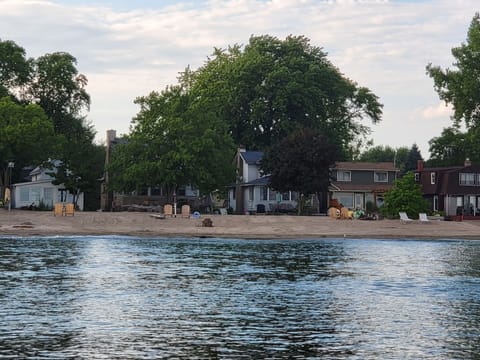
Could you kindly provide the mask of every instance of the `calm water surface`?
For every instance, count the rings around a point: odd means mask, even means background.
[[[274,240],[174,239],[119,237],[43,237],[39,238],[0,238],[0,358],[49,358],[122,359],[126,358],[229,359],[276,359],[480,359],[480,241],[399,241],[327,239],[317,240]]]

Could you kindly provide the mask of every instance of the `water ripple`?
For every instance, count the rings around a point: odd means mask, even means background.
[[[480,351],[480,243],[473,241],[389,241],[324,239],[320,240],[271,241],[209,239],[154,239],[113,237],[72,237],[0,238],[0,358],[144,359],[159,358],[192,359],[249,359],[256,358],[283,359],[476,359]]]

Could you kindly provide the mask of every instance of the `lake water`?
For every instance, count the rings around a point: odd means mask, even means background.
[[[46,358],[123,359],[127,358],[228,359],[480,359],[480,241],[347,240],[343,239],[295,240],[172,239],[121,237],[42,237],[38,238],[0,238],[0,358]]]

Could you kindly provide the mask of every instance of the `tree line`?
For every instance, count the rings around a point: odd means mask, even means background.
[[[289,36],[283,40],[267,35],[251,37],[246,45],[232,45],[225,49],[216,49],[196,71],[188,67],[179,74],[177,83],[134,99],[140,110],[131,122],[131,130],[125,141],[115,147],[109,167],[112,190],[133,191],[158,184],[173,190],[179,185],[192,184],[204,193],[223,188],[237,178],[232,160],[238,145],[265,152],[262,169],[271,175],[272,186],[280,191],[286,188],[308,194],[325,191],[328,186],[328,169],[337,161],[394,161],[403,173],[413,169],[422,157],[416,143],[409,147],[374,146],[368,139],[372,126],[381,121],[383,105],[376,94],[347,77],[330,61],[322,48],[315,46],[304,36]],[[25,50],[13,42],[0,40],[0,170],[5,180],[7,161],[15,160],[15,175],[18,180],[21,167],[53,159],[61,160],[55,181],[62,183],[73,193],[94,191],[103,172],[104,147],[94,143],[95,130],[85,119],[91,99],[86,91],[87,77],[77,71],[75,58],[66,52],[47,54],[36,59],[27,58]],[[425,73],[431,77],[440,99],[453,106],[452,125],[430,141],[430,157],[426,166],[461,165],[467,156],[474,162],[480,160],[479,143],[480,65],[480,19],[477,13],[471,22],[466,42],[451,50],[455,58],[454,69],[443,69],[428,63]]]

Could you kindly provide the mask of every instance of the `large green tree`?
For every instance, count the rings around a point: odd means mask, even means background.
[[[26,105],[21,105],[15,102],[9,97],[5,97],[0,100],[0,171],[2,175],[0,178],[0,186],[10,185],[5,182],[9,162],[13,161],[15,164],[12,182],[20,180],[18,176],[20,169],[25,166],[32,165],[38,165],[47,159],[54,151],[53,147],[56,142],[52,123],[48,118],[43,110],[40,106],[34,104]]]
[[[395,148],[388,146],[379,145],[367,149],[360,154],[357,161],[368,162],[394,162],[395,166],[400,169],[400,172],[404,172],[406,162],[410,149],[406,147],[401,147]]]
[[[319,196],[327,193],[331,178],[331,170],[338,155],[339,150],[337,146],[331,143],[327,138],[317,131],[306,128],[296,131],[269,149],[262,160],[261,167],[265,174],[270,174],[270,179],[269,186],[275,190],[280,192],[291,191],[296,191],[300,194],[307,195],[316,195],[318,200]],[[299,206],[299,214],[303,210]],[[326,197],[323,198],[326,204]]]
[[[21,104],[37,104],[50,123],[45,129],[53,129],[56,135],[55,140],[50,140],[52,146],[42,146],[46,143],[39,137],[35,142],[31,139],[36,135],[26,136],[25,139],[32,142],[32,149],[35,149],[37,144],[41,144],[43,150],[33,153],[28,151],[12,153],[11,157],[15,162],[17,168],[22,165],[37,165],[49,159],[56,159],[55,164],[61,164],[57,171],[52,172],[56,183],[63,183],[75,196],[79,191],[88,192],[95,188],[99,188],[99,180],[101,173],[98,169],[104,165],[100,155],[104,150],[94,144],[94,129],[85,121],[84,112],[89,109],[90,98],[86,90],[87,78],[76,69],[76,59],[70,54],[63,52],[57,52],[41,56],[36,59],[27,59],[23,48],[11,41],[0,41],[0,94],[7,95]],[[9,118],[14,127],[22,128],[22,118],[19,114],[17,118],[13,115]],[[7,139],[0,137],[0,144],[8,143]],[[40,130],[36,132],[39,136],[43,134]]]
[[[205,65],[192,74],[191,89],[202,109],[206,108],[216,112],[226,121],[235,143],[244,145],[249,148],[262,150],[280,141],[293,131],[303,128],[309,128],[318,130],[341,147],[347,158],[358,139],[369,133],[369,128],[360,121],[365,117],[375,123],[381,120],[382,106],[375,95],[367,88],[359,86],[353,81],[345,77],[327,58],[326,54],[321,48],[310,45],[309,40],[301,36],[290,36],[283,40],[267,36],[252,36],[246,47],[232,46],[225,50],[216,49]]]
[[[434,80],[434,88],[439,95],[440,99],[453,106],[452,128],[444,130],[441,136],[431,140],[430,147],[432,161],[439,164],[454,164],[458,165],[467,157],[474,161],[480,161],[480,139],[479,135],[480,123],[480,16],[478,12],[473,18],[469,27],[466,41],[459,46],[452,48],[451,52],[455,60],[452,68],[443,69],[439,66],[428,64],[426,69],[428,75]],[[458,159],[462,155],[464,159]]]
[[[21,93],[22,88],[29,80],[31,72],[31,60],[27,59],[25,50],[14,42],[10,40],[2,41],[0,38],[0,98],[9,95],[17,98]]]
[[[429,146],[430,158],[427,162],[428,166],[433,167],[454,166],[463,164],[467,156],[466,153],[468,134],[455,127],[446,127],[442,132],[440,136],[432,138],[429,142]]]
[[[41,56],[33,61],[33,67],[32,78],[28,92],[32,101],[37,102],[45,111],[48,116],[54,123],[55,131],[68,137],[70,133],[77,130],[77,123],[82,121],[82,112],[89,109],[90,98],[85,88],[87,84],[87,79],[85,75],[79,73],[76,67],[76,60],[71,54],[59,52]]]
[[[140,105],[141,110],[132,122],[133,130],[125,143],[115,146],[110,167],[113,188],[119,190],[136,190],[153,185],[161,185],[173,191],[179,186],[190,184],[205,193],[222,187],[234,179],[234,170],[232,162],[235,148],[225,123],[212,111],[205,112],[198,109],[189,94],[182,85],[169,87],[160,93],[154,92],[147,96],[138,98],[135,102]]]

